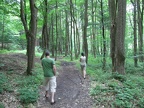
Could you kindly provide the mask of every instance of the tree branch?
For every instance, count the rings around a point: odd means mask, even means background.
[[[27,21],[25,20],[27,20],[24,14],[25,14],[24,9],[24,5],[23,0],[20,0],[20,17],[24,27],[26,33],[29,32],[27,25]]]

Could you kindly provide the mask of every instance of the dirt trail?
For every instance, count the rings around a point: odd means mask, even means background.
[[[92,100],[89,95],[89,93],[90,81],[88,75],[87,78],[85,80],[82,78],[80,72],[76,67],[74,63],[70,62],[61,61],[61,65],[59,69],[58,68],[59,75],[57,78],[57,90],[55,98],[56,102],[56,104],[52,105],[50,105],[50,102],[44,98],[45,91],[43,86],[40,87],[40,96],[37,102],[33,104],[31,105],[33,106],[28,108],[93,108],[92,105],[93,104]],[[9,79],[11,86],[11,88],[15,88],[13,92],[8,92],[4,91],[1,95],[0,93],[0,102],[2,102],[4,104],[5,108],[24,108],[19,101],[18,97],[17,99],[17,94],[16,87],[15,78],[20,76],[23,75],[26,69],[26,67],[27,57],[23,54],[0,54],[0,72],[6,73],[6,74]],[[40,63],[40,59],[36,59],[36,62]]]
[[[82,78],[79,70],[76,68],[74,63],[69,62],[61,61],[61,69],[58,70],[59,74],[59,76],[57,78],[57,91],[55,97],[55,101],[57,102],[53,105],[50,105],[49,99],[45,99],[44,96],[44,87],[42,86],[40,90],[40,97],[37,103],[37,108],[93,108],[92,104],[93,104],[92,100],[89,95],[89,90],[90,84],[89,77],[88,77],[85,79]]]

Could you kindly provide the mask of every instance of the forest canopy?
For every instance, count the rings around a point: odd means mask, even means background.
[[[144,24],[143,17],[144,19],[144,0],[0,0],[0,72],[0,95],[5,91],[11,91],[11,86],[18,88],[19,98],[20,102],[27,103],[37,102],[39,96],[38,89],[43,79],[40,61],[44,56],[46,50],[50,51],[52,56],[55,60],[58,67],[62,68],[66,65],[70,65],[72,73],[79,70],[76,69],[79,65],[79,59],[82,52],[85,54],[86,58],[88,77],[91,83],[90,94],[95,101],[94,105],[103,107],[104,106],[112,108],[144,108],[144,68],[144,46],[143,42],[144,30],[143,28]],[[24,54],[13,54],[7,58],[7,52],[10,53],[20,52],[24,52]],[[9,79],[14,84],[8,85]],[[58,60],[60,59],[64,60],[63,62]],[[16,78],[16,82],[12,79]],[[27,75],[23,74],[24,71]],[[81,78],[78,75],[77,78]],[[76,67],[74,67],[76,63]]]
[[[108,0],[62,0],[44,0],[40,1],[28,0],[1,0],[0,5],[0,35],[0,45],[1,49],[14,50],[26,50],[33,55],[35,51],[34,49],[39,51],[43,51],[47,49],[51,51],[53,56],[57,57],[57,54],[64,54],[65,56],[70,55],[71,59],[78,58],[81,52],[85,52],[86,56],[91,53],[95,57],[99,56],[103,57],[103,69],[105,69],[106,57],[111,57],[112,61],[112,71],[117,71],[120,69],[116,69],[115,57],[120,60],[120,58],[123,59],[123,68],[125,57],[132,57],[134,60],[134,66],[137,66],[138,61],[143,62],[143,12],[144,8],[143,4],[144,0],[126,0],[122,1]],[[30,44],[28,39],[34,36],[35,38],[31,38]],[[125,73],[124,68],[122,73]],[[29,60],[33,58],[28,57]],[[88,57],[87,60],[88,63]]]

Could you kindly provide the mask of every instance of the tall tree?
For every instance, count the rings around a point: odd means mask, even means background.
[[[142,0],[142,1],[141,0],[137,0],[137,12],[138,12],[138,35],[139,35],[139,55],[140,55],[139,61],[143,62],[144,61],[144,56],[143,56],[143,13],[144,13],[144,0]],[[142,6],[141,3],[142,3]],[[140,1],[141,1],[141,2]]]
[[[65,56],[67,56],[69,51],[69,29],[68,16],[68,12],[65,8],[66,21],[65,19],[65,30],[66,28],[65,32],[66,36],[65,37]]]
[[[91,14],[93,15],[91,17],[92,17],[92,52],[93,52],[94,57],[96,57],[96,36],[95,36],[96,35],[96,29],[95,29],[95,25],[94,25],[96,23],[94,19],[95,17],[94,15],[95,15],[95,11],[96,11],[96,5],[98,4],[96,3],[95,8],[94,8],[94,1],[93,0],[91,0],[92,10],[91,12],[92,12]],[[95,10],[94,10],[95,9]]]
[[[57,0],[56,1],[56,6],[55,10],[56,16],[56,40],[55,53],[55,60],[57,60],[57,51],[58,47],[57,49],[58,45],[57,47],[58,43],[58,4]]]
[[[1,49],[4,49],[4,37],[5,25],[5,14],[3,10],[2,21],[2,34],[1,35],[2,37],[1,46],[2,44]]]
[[[71,39],[70,37],[71,43],[70,41],[71,45],[71,60],[73,60],[73,40],[72,36],[73,32],[72,34],[73,27],[72,29],[73,24],[72,19],[72,4],[73,6],[72,0],[70,0],[70,10],[71,22],[71,30],[70,35]]]
[[[126,0],[118,0],[118,8],[117,19],[118,17],[117,21],[117,25],[116,40],[116,71],[121,74],[125,74],[125,70],[124,66],[125,62],[125,48],[124,50],[125,46],[124,42],[125,38],[125,33],[126,17]]]
[[[5,0],[1,1],[0,7],[2,8],[1,14],[3,14],[1,16],[2,20],[1,18],[2,23],[1,21],[1,28],[0,26],[1,30],[1,49],[4,49],[4,41],[5,35],[4,37],[5,31],[5,25],[6,27],[5,22],[6,17],[5,13],[7,13],[7,10],[5,9],[6,7],[5,8],[6,5]]]
[[[112,71],[115,72],[116,70],[116,61],[115,56],[116,48],[115,44],[116,46],[116,27],[117,29],[116,20],[117,6],[117,0],[109,0],[109,9],[110,15],[111,25],[110,34],[111,42],[110,40],[111,47],[110,45],[111,50],[110,48],[110,53],[112,61]]]
[[[46,0],[44,0],[43,4],[44,2],[44,7],[43,11],[44,9],[43,16],[43,20],[44,18],[43,22],[42,33],[42,46],[43,50],[44,50],[42,55],[41,58],[42,59],[44,57],[45,51],[49,49],[49,40],[48,27],[48,1]]]
[[[104,20],[104,16],[103,12],[104,14],[103,8],[103,4],[102,0],[101,0],[100,4],[101,4],[100,8],[101,6],[101,21],[102,29],[103,43],[103,52],[102,50],[103,54],[103,68],[105,71],[106,59],[106,44],[105,31]]]
[[[137,4],[136,0],[131,0],[131,4],[132,3],[134,7],[133,14],[134,12],[133,19],[133,23],[134,23],[133,27],[134,41],[134,66],[137,67],[137,60],[138,62],[137,55],[137,20],[136,15],[137,17],[137,11],[136,6],[137,8]]]
[[[25,12],[26,8],[26,0],[21,0],[20,3],[20,14],[21,20],[23,24],[26,35],[27,43],[27,58],[28,56],[27,63],[27,73],[28,75],[32,74],[32,70],[34,66],[35,49],[36,31],[37,31],[37,9],[35,4],[35,0],[29,0],[30,8],[30,20],[28,25],[28,17],[26,17],[27,15],[26,10]]]
[[[53,16],[55,15],[51,14],[51,35],[52,47],[52,55],[54,58],[55,48],[54,35],[54,31],[53,33],[54,29],[54,18],[53,20],[54,17]]]
[[[84,14],[84,23],[83,36],[83,44],[86,57],[86,62],[88,62],[88,48],[87,37],[87,33],[88,19],[88,0],[85,0],[84,7],[85,7]]]

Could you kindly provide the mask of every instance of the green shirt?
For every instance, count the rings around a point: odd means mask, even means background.
[[[44,77],[53,77],[54,76],[53,65],[55,65],[55,63],[53,59],[51,58],[43,58],[42,61],[42,65],[44,73]]]

